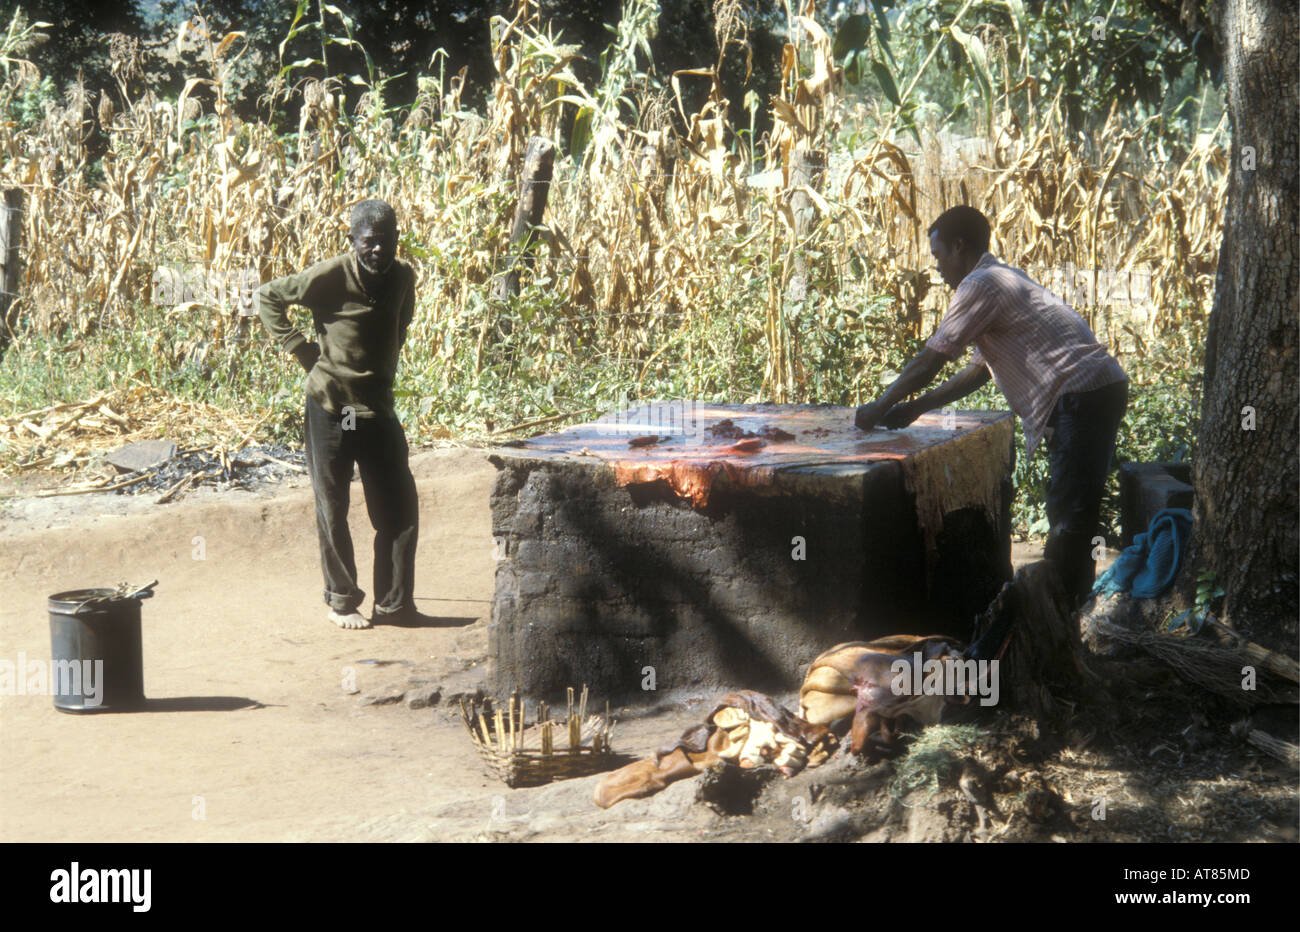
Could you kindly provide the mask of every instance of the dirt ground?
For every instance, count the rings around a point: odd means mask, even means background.
[[[1041,735],[1034,724],[1003,713],[931,732],[924,747],[929,769],[905,770],[900,759],[868,765],[842,758],[786,781],[766,771],[730,771],[676,784],[657,796],[600,810],[590,802],[595,777],[514,791],[486,775],[458,719],[456,697],[486,685],[487,618],[494,584],[488,497],[494,472],[480,449],[423,452],[411,460],[422,502],[416,602],[437,624],[342,632],[324,619],[310,489],[304,477],[257,493],[200,490],[170,505],[153,505],[154,496],[32,497],[42,479],[0,488],[0,561],[6,582],[0,608],[0,659],[49,658],[48,595],[61,590],[160,579],[155,598],[144,602],[145,714],[61,715],[48,696],[0,695],[0,841],[36,841],[871,840],[1297,840],[1296,773],[1229,736],[1230,714],[1145,663],[1107,668],[1129,711],[1061,735]],[[642,757],[700,719],[711,696],[667,698],[651,709],[623,710],[613,738],[616,750]],[[370,573],[369,532],[359,485],[354,483],[352,521],[363,581]],[[1031,545],[1016,547],[1017,562],[1038,556]],[[1098,798],[1108,800],[1107,818],[1095,818]]]

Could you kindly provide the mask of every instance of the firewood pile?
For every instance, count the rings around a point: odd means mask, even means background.
[[[75,484],[36,493],[44,496],[115,492],[121,494],[162,493],[158,500],[162,504],[201,484],[247,488],[294,473],[305,473],[303,454],[282,445],[251,445],[252,434],[270,412],[259,417],[226,412],[214,406],[162,394],[150,386],[138,384],[129,388],[103,391],[81,401],[66,402],[0,417],[0,474],[14,475],[41,470],[73,476]],[[139,457],[139,448],[152,448],[153,456]],[[114,457],[132,449],[136,454],[134,465],[131,456]]]

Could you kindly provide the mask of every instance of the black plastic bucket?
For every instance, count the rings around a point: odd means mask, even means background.
[[[56,710],[73,713],[111,712],[139,709],[145,702],[143,686],[141,604],[138,596],[119,596],[116,589],[99,588],[59,592],[48,598],[53,663],[50,671],[49,682]]]

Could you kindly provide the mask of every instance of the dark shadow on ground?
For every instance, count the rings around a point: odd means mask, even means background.
[[[245,709],[262,709],[270,706],[247,697],[221,696],[193,696],[187,697],[147,698],[143,706],[132,711],[145,712],[170,712],[233,711]]]
[[[477,622],[479,617],[455,616],[437,616],[418,613],[408,618],[398,619],[388,619],[378,615],[372,621],[372,626],[390,626],[404,628],[436,628],[467,627]]]

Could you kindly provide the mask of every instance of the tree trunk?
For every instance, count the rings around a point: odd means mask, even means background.
[[[998,672],[1000,707],[1026,714],[1055,730],[1066,728],[1079,706],[1099,701],[1095,678],[1084,661],[1077,620],[1056,571],[1047,561],[1038,561],[1021,567],[977,620],[971,641],[981,641],[982,659],[993,659],[1010,626],[1010,636]]]
[[[1298,547],[1297,295],[1300,267],[1297,125],[1297,6],[1294,0],[1222,0],[1218,24],[1232,134],[1228,204],[1206,350],[1203,404],[1194,474],[1197,537],[1192,565],[1211,568],[1226,593],[1226,613],[1238,630],[1259,641],[1294,651],[1298,607]]]

